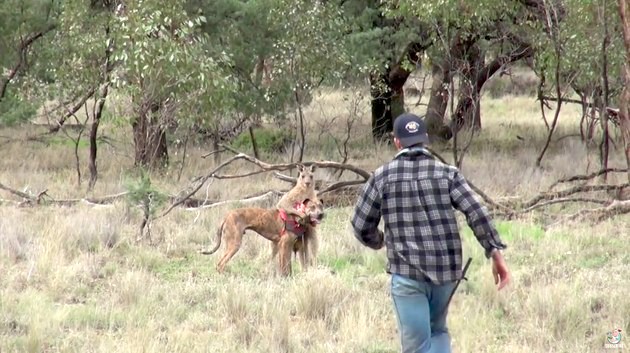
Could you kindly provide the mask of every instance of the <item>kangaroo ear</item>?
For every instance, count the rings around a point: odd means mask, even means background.
[[[310,167],[310,171],[311,173],[315,172],[316,168],[317,169],[316,165],[312,164]]]
[[[304,165],[300,164],[297,164],[297,168],[300,173],[302,173],[304,170]]]

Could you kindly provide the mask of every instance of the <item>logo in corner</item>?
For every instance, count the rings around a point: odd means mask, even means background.
[[[607,332],[606,336],[607,340],[607,343],[605,344],[605,348],[623,348],[622,337],[621,330],[622,329],[618,328],[611,331]]]
[[[607,332],[607,342],[611,344],[615,345],[620,343],[622,339],[621,329],[617,329]]]
[[[410,121],[405,125],[405,129],[410,133],[415,133],[418,131],[419,125],[418,123],[414,121]]]

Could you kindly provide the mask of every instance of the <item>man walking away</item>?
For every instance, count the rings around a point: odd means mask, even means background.
[[[464,177],[457,168],[442,163],[434,158],[423,146],[429,142],[426,126],[421,118],[405,112],[394,121],[394,143],[398,150],[393,160],[379,167],[367,181],[357,202],[351,222],[356,238],[365,246],[378,250],[385,246],[388,262],[387,271],[391,276],[391,291],[403,353],[451,352],[451,344],[446,322],[449,298],[458,280],[462,279],[462,245],[454,210],[462,212],[480,245],[484,248],[486,258],[492,258],[492,271],[499,290],[509,283],[510,275],[501,251],[507,247],[501,240],[487,210],[478,200]],[[381,218],[384,222],[384,232],[378,229]]]

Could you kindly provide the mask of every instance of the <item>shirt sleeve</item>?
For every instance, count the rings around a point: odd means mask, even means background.
[[[372,175],[365,184],[355,207],[353,216],[351,222],[355,237],[365,246],[378,250],[384,246],[384,233],[377,228],[379,224],[381,216],[381,198],[380,193],[377,187],[374,175]]]
[[[459,171],[456,171],[451,185],[450,192],[451,201],[453,206],[464,214],[468,225],[481,245],[484,249],[486,258],[490,258],[492,250],[497,249],[501,250],[508,248],[502,241],[493,223],[489,213],[486,207],[478,201],[474,192]]]

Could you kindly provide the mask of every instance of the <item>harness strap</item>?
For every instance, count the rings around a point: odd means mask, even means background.
[[[284,236],[287,232],[289,230],[298,236],[303,236],[306,230],[301,224],[294,220],[289,218],[285,210],[279,209],[279,217],[283,222],[283,227],[280,233],[280,236]]]

